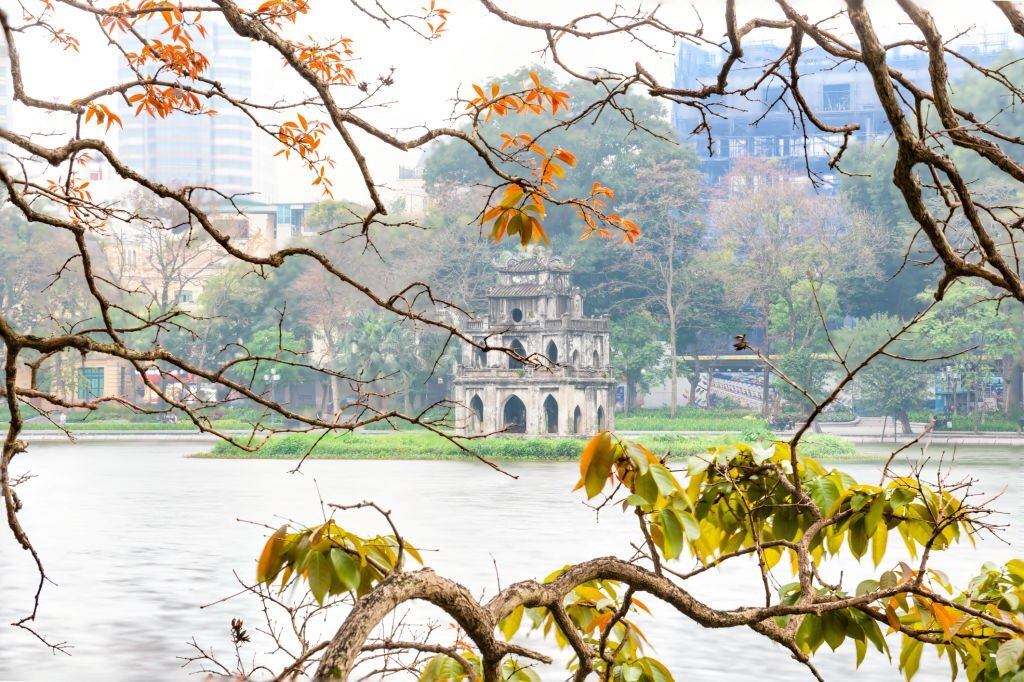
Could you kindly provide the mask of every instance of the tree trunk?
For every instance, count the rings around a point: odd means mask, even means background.
[[[909,416],[907,410],[900,408],[895,411],[894,416],[896,420],[898,420],[902,427],[902,433],[905,435],[911,435],[913,434],[909,419]]]
[[[771,409],[770,400],[770,383],[771,371],[766,364],[762,371],[762,417],[766,417],[770,416]],[[771,347],[769,333],[770,317],[766,309],[763,320],[764,354],[766,358],[771,359]]]
[[[1024,400],[1024,380],[1022,380],[1022,365],[1020,355],[1014,354],[1006,359],[1004,366],[1004,380],[1006,384],[1004,407],[1005,414],[1015,416],[1020,413],[1021,404]]]
[[[671,405],[670,414],[673,418],[676,416],[678,403],[678,357],[675,349],[676,339],[676,335],[673,321],[673,325],[670,332],[670,347],[671,357],[670,361],[671,371]]]

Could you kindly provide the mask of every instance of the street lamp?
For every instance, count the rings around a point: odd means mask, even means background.
[[[276,391],[276,384],[281,380],[281,376],[276,368],[272,368],[269,372],[263,374],[263,380],[271,385],[271,397],[274,402],[277,402]]]

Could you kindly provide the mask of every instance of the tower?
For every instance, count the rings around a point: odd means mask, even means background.
[[[571,285],[572,264],[542,252],[524,257],[511,257],[497,265],[499,284],[487,296],[487,316],[463,323],[462,330],[476,340],[513,349],[520,357],[543,360],[542,366],[532,366],[498,351],[483,352],[469,344],[463,344],[454,382],[454,399],[459,405],[457,416],[459,434],[501,432],[534,435],[589,435],[612,428],[615,381],[609,363],[609,326],[607,317],[584,317],[580,289]]]

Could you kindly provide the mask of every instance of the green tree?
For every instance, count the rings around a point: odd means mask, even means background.
[[[612,321],[610,342],[611,364],[616,375],[626,378],[626,393],[624,405],[627,411],[637,405],[638,392],[645,392],[665,377],[667,373],[665,363],[666,347],[662,337],[664,328],[649,311],[640,311]]]
[[[853,386],[859,397],[874,404],[901,424],[904,434],[912,434],[908,412],[918,407],[925,396],[933,374],[933,365],[923,361],[912,361],[916,357],[923,357],[927,350],[918,335],[912,330],[904,334],[889,347],[890,353],[876,357],[855,379]],[[838,347],[847,353],[847,365],[857,366],[880,346],[903,329],[905,322],[893,315],[875,314],[870,317],[858,319],[854,328],[837,330],[834,335]]]
[[[985,286],[971,282],[958,282],[949,288],[945,296],[920,325],[922,339],[935,355],[956,355],[947,360],[953,413],[959,413],[959,393],[964,392],[973,393],[972,408],[975,430],[979,428],[983,414],[983,398],[988,380],[994,376],[998,362],[1008,355],[1019,351],[1021,342],[1000,304]]]

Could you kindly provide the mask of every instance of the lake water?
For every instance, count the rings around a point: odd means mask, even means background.
[[[233,570],[250,579],[266,532],[247,520],[279,525],[283,517],[313,524],[321,517],[319,494],[328,502],[349,503],[371,498],[390,510],[406,538],[424,549],[427,564],[480,594],[494,593],[496,561],[502,585],[528,578],[539,579],[563,564],[626,551],[635,533],[634,518],[607,509],[598,520],[570,491],[579,473],[575,463],[523,463],[506,467],[520,477],[516,481],[474,462],[308,461],[300,474],[287,473],[294,463],[282,461],[188,459],[204,443],[144,442],[35,443],[15,468],[38,476],[18,490],[26,505],[22,517],[57,585],[46,587],[38,628],[47,636],[73,644],[72,656],[53,655],[26,634],[5,625],[29,610],[34,576],[31,563],[4,528],[0,538],[0,680],[185,680],[194,669],[180,667],[191,639],[228,652],[228,622],[240,616],[252,632],[258,624],[258,603],[246,597],[199,609],[237,591]],[[641,619],[656,654],[682,679],[784,681],[811,678],[778,647],[745,630],[706,631],[665,610],[655,609],[656,619]],[[988,448],[959,448],[958,470],[975,476],[985,492],[1010,491],[994,504],[1013,523],[1001,542],[988,540],[936,556],[932,563],[960,580],[977,571],[982,558],[1003,561],[1024,551],[1024,470],[1017,463],[1021,453]],[[746,566],[713,571],[686,586],[718,608],[758,601],[758,579]],[[872,652],[855,674],[852,647],[834,654],[821,652],[815,661],[828,679],[901,680],[884,656]],[[836,464],[861,480],[876,482],[881,462],[860,460]],[[343,525],[362,532],[381,528],[371,513],[352,512],[338,518]],[[843,565],[847,587],[877,573],[869,563]],[[949,679],[949,666],[927,657],[919,680]],[[563,667],[541,670],[544,681],[566,679]],[[444,617],[440,612],[414,611],[413,618]]]

